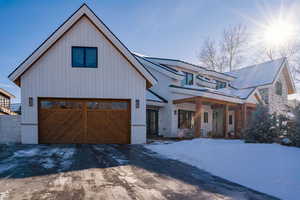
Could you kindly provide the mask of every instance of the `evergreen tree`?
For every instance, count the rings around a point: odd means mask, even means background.
[[[269,112],[268,108],[262,105],[258,105],[256,109],[252,114],[252,117],[249,125],[244,132],[245,142],[258,143],[272,143],[277,136],[278,132],[276,115],[273,115],[269,114]]]
[[[289,138],[291,141],[292,145],[300,147],[300,107],[299,105],[293,110],[294,116],[294,121],[293,119],[292,123],[289,133]]]

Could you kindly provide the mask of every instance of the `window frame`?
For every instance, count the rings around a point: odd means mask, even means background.
[[[227,82],[222,81],[218,80],[214,80],[216,81],[216,89],[220,89],[228,87],[227,86]]]
[[[98,68],[98,47],[94,47],[78,46],[72,46],[71,49],[71,64],[73,68]],[[74,64],[73,55],[73,49],[74,49],[77,48],[84,49],[84,56],[83,54],[84,61],[84,65],[82,66],[77,66]],[[96,66],[89,66],[85,63],[87,63],[86,60],[86,49],[95,49],[96,51]]]
[[[183,71],[181,72],[184,73],[184,77],[185,77],[182,81],[181,83],[184,85],[194,85],[194,74],[189,72]],[[189,84],[188,83],[188,76],[191,75],[191,79],[192,77],[191,82],[193,83]]]
[[[190,129],[194,128],[194,119],[195,113],[194,111],[184,110],[179,109],[178,112],[178,128],[181,129]],[[184,116],[184,119],[181,119],[181,114],[185,115]],[[185,121],[182,121],[183,120]]]
[[[282,96],[283,92],[283,86],[281,82],[282,81],[277,81],[275,84],[275,93],[280,96]]]
[[[228,120],[228,124],[231,125],[233,125],[233,115],[231,114],[229,114]]]
[[[205,111],[203,114],[203,123],[207,123],[205,124],[209,123],[209,113]]]

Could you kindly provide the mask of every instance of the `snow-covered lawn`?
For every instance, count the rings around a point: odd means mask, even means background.
[[[199,139],[184,141],[167,144],[160,144],[156,143],[148,145],[146,147],[169,158],[179,160],[207,171],[213,174],[224,178],[248,187],[283,199],[290,200],[300,199],[300,148],[283,146],[278,144],[247,144],[240,140]]]

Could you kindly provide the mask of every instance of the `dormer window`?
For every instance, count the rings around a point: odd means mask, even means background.
[[[225,87],[227,86],[227,83],[222,81],[216,80],[216,89],[226,88]]]
[[[194,79],[193,74],[188,72],[184,72],[183,70],[183,73],[185,77],[181,82],[182,85],[193,85]]]
[[[279,81],[277,81],[275,85],[276,90],[276,94],[281,96],[282,94],[282,83]]]

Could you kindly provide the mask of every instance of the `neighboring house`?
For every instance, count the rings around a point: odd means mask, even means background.
[[[21,129],[22,143],[146,143],[146,131],[149,135],[159,135],[167,137],[240,137],[242,129],[246,127],[251,112],[259,102],[268,99],[267,104],[274,110],[273,101],[281,106],[284,102],[286,93],[295,93],[294,85],[287,67],[287,59],[271,62],[265,66],[277,72],[265,79],[262,72],[257,84],[242,83],[248,77],[242,77],[242,70],[229,73],[221,73],[179,60],[148,57],[132,53],[119,40],[90,9],[84,4],[68,19],[22,63],[9,75],[9,79],[21,87],[21,109],[22,117]],[[247,68],[264,71],[265,64]],[[261,90],[268,86],[268,94],[261,92]],[[277,96],[281,87],[280,98],[272,93],[276,89]],[[252,74],[252,79],[258,78]]]
[[[262,103],[269,107],[270,113],[286,114],[287,108],[287,95],[295,93],[295,86],[288,67],[287,59],[284,58],[252,66],[247,67],[234,71],[226,73],[221,73],[209,70],[202,67],[179,60],[150,57],[136,54],[136,57],[158,78],[158,83],[150,89],[161,101],[155,104],[153,101],[147,101],[147,113],[148,135],[159,135],[167,137],[192,137],[196,136],[207,137],[241,137],[241,130],[246,127],[251,117],[251,113],[258,103]]]
[[[11,99],[16,97],[7,91],[1,88],[0,89],[0,115],[13,115],[17,114],[12,111],[10,105],[11,107]]]

